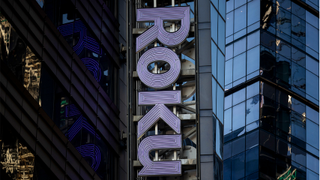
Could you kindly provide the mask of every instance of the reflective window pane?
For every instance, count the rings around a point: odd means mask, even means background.
[[[245,100],[245,88],[244,88],[240,90],[235,92],[234,94],[233,92],[233,105],[235,105]]]
[[[223,139],[223,126],[217,119],[216,124],[216,141],[215,139],[216,143],[215,141],[216,145],[216,149],[215,150],[218,156],[222,159],[223,159],[222,154],[223,156],[223,143],[222,145]]]
[[[260,17],[260,8],[256,8],[259,7],[260,7],[260,0],[254,0],[248,3],[248,16],[247,14],[248,20],[248,26],[258,21],[259,21]]]
[[[247,151],[246,152],[246,174],[247,176],[259,170],[259,147],[255,147],[255,148],[250,149]]]
[[[225,144],[224,143],[223,155],[223,159],[229,159],[227,158],[231,157],[232,147],[232,142],[229,143]]]
[[[232,68],[233,64],[233,59],[230,60],[225,63],[225,85],[230,84],[232,81],[233,72]]]
[[[224,160],[223,165],[223,179],[226,180],[232,180],[232,176],[231,178],[232,172],[232,158],[226,160]]]
[[[234,11],[231,12],[226,15],[226,37],[227,37],[233,34],[233,22],[234,24],[233,19],[233,17]]]
[[[308,119],[307,118],[306,125],[306,129],[307,127],[306,133],[307,131],[306,137],[307,143],[313,146],[318,149],[319,149],[319,126]]]
[[[246,27],[246,5],[243,6],[235,10],[234,27],[234,32],[236,32]]]
[[[245,70],[246,64],[246,53],[244,53],[240,55],[235,57],[234,59],[233,68],[233,81],[243,77],[246,73],[246,68]]]
[[[306,70],[302,67],[301,66],[296,64],[297,63],[292,63],[292,81],[293,90],[298,93],[304,97],[305,95],[301,92],[305,92],[306,84]]]
[[[251,85],[247,86],[247,98],[249,98],[255,95],[259,94],[259,84],[261,83],[257,82]]]
[[[242,153],[237,155],[232,158],[232,179],[237,180],[235,179],[239,179],[245,176],[245,153]]]
[[[217,84],[216,80],[212,78],[212,112],[215,114],[217,114],[216,110],[216,106],[217,102],[216,102],[218,98],[217,98],[216,94],[217,96]]]
[[[300,42],[304,44],[306,43],[306,22],[302,19],[300,18],[302,17],[298,17],[294,15],[292,15],[292,37],[299,41]],[[299,45],[298,47],[300,47]]]
[[[317,173],[319,173],[319,159],[316,158],[308,153],[307,154],[307,168]]]
[[[308,106],[306,106],[306,117],[315,123],[319,125],[319,112],[316,111]]]
[[[315,75],[308,71],[306,73],[306,93],[310,95],[316,99],[319,99],[319,78]]]
[[[218,40],[218,45],[220,49],[223,52],[221,53],[225,53],[225,23],[223,19],[219,16],[218,17],[218,35],[219,33]]]
[[[241,103],[241,104],[234,106],[233,109],[232,122],[233,120],[233,130],[236,130],[244,126],[245,124],[245,103]]]
[[[218,14],[217,12],[211,4],[211,11],[210,9],[211,17],[211,36],[213,40],[217,43],[218,41],[217,42],[218,26]]]
[[[306,57],[305,53],[302,52],[297,49],[292,47],[292,60],[296,63],[302,66],[302,67],[306,67]],[[288,58],[287,56],[284,57]]]
[[[249,124],[259,119],[259,95],[257,95],[252,98],[247,100],[246,103],[247,104],[246,109],[246,124]]]
[[[227,8],[227,13],[233,10],[234,8],[234,0],[230,0],[226,2],[226,7],[227,5],[226,10]]]
[[[306,11],[306,19],[307,23],[311,24],[312,25],[317,28],[319,28],[319,18],[315,16],[308,11]]]
[[[307,173],[306,178],[309,180],[319,180],[319,175],[312,171],[308,169],[307,168]]]
[[[288,11],[291,11],[292,7],[291,6],[291,1],[289,0],[277,0],[276,3],[277,5]]]
[[[246,3],[246,0],[235,0],[235,8],[237,8]]]
[[[285,57],[289,59],[291,58],[291,46],[283,41],[284,40],[276,39],[276,52]]]
[[[319,62],[315,60],[309,56],[307,54],[306,59],[306,66],[307,70],[308,70],[318,76],[319,76]]]
[[[218,50],[218,55],[217,70],[217,75],[216,77],[221,86],[224,87],[225,81],[224,83],[225,79],[224,77],[225,75],[225,70],[224,72],[225,67],[223,66],[225,66],[224,55],[219,51]]]
[[[259,46],[258,46],[254,48],[249,50],[248,52],[247,50],[247,74],[249,74],[259,69],[259,63],[260,53],[259,49],[260,50]]]
[[[257,130],[255,131],[250,133],[246,135],[246,148],[247,150],[252,148],[258,146],[259,140],[259,131]]]
[[[309,47],[317,52],[318,52],[319,48],[319,31],[314,27],[309,24],[306,24],[306,45],[309,46]]]
[[[227,60],[233,57],[233,44],[232,44],[228,46],[226,46],[226,54],[225,59]]]
[[[220,86],[217,86],[217,97],[220,97],[217,100],[217,116],[222,123],[223,123],[223,115],[224,109],[222,105],[224,101],[223,95],[224,97],[224,93],[223,89],[220,88]]]
[[[304,166],[306,166],[306,155],[305,151],[304,151],[301,149],[295,146],[292,146],[292,160]]]
[[[242,137],[237,139],[233,141],[232,148],[232,156],[236,155],[244,151],[245,151],[245,136]]]
[[[232,108],[229,109],[225,111],[224,112],[224,135],[228,134],[232,131],[231,124],[232,126],[231,116]]]
[[[305,20],[306,16],[306,10],[302,7],[293,2],[292,3],[292,14],[293,14]]]
[[[250,49],[255,46],[259,44],[260,42],[260,31],[257,31],[251,34],[247,37],[247,49]]]
[[[232,94],[225,97],[225,109],[227,109],[232,106]]]
[[[238,56],[236,55],[240,54],[246,50],[246,39],[245,37],[239,40],[234,43],[234,56]]]
[[[277,12],[277,19],[276,23],[277,29],[281,34],[282,32],[288,34],[286,35],[291,35],[291,13],[281,8],[279,8]]]

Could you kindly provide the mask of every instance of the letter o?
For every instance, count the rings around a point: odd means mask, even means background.
[[[143,83],[149,87],[156,89],[161,89],[166,88],[170,86],[174,83],[175,83],[179,76],[181,68],[181,63],[179,57],[171,50],[167,48],[161,47],[156,47],[149,50],[142,55],[139,60],[137,66],[137,72],[140,79]],[[158,61],[164,61],[170,64],[170,70],[162,74],[156,74],[149,72],[147,68],[149,64]]]

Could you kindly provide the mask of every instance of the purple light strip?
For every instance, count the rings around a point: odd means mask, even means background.
[[[138,139],[140,139],[143,135],[145,133],[159,120],[161,119],[167,123],[176,133],[180,134],[180,128],[181,130],[180,124],[181,122],[179,118],[175,115],[163,104],[156,104],[138,123]]]
[[[86,118],[85,118],[81,115],[76,121],[69,129],[66,134],[66,137],[68,137],[68,140],[71,141],[79,132],[82,128],[87,129],[89,133],[93,134],[96,138],[100,140],[101,139],[99,135],[95,132],[94,128],[86,121]]]
[[[137,66],[137,72],[140,79],[144,84],[152,88],[157,89],[162,89],[170,86],[174,83],[175,83],[179,76],[181,68],[181,63],[179,57],[171,50],[167,48],[161,47],[157,47],[149,50],[142,55],[139,60]],[[150,72],[149,72],[147,68],[149,64],[158,61],[165,61],[170,64],[170,70],[165,73],[161,74],[154,74]]]
[[[139,98],[138,105],[146,105],[163,104],[180,104],[181,102],[181,91],[177,91],[179,90],[175,91],[155,91],[139,92]]]
[[[97,81],[98,82],[100,82],[101,78],[101,70],[99,64],[96,60],[89,58],[83,58],[81,59],[82,61],[90,72],[92,73],[94,77]]]
[[[75,116],[81,114],[81,112],[76,108],[74,104],[70,104],[66,106],[65,111],[66,115],[64,116],[69,117]]]
[[[67,36],[79,32],[79,38],[78,42],[73,48],[73,49],[76,53],[78,55],[82,52],[84,48],[86,48],[96,53],[97,54],[101,55],[101,49],[98,43],[94,38],[87,36],[87,29],[83,23],[79,20],[72,23],[67,24],[59,26],[58,29],[63,36]]]
[[[78,147],[76,147],[76,148],[80,154],[84,157],[90,157],[92,160],[91,166],[95,172],[97,170],[100,164],[101,160],[101,153],[99,147],[94,145],[95,144],[84,144],[86,145],[82,145]]]
[[[139,36],[136,40],[136,52],[138,52],[145,48],[149,44],[153,42],[157,39],[162,43],[167,46],[175,46],[181,44],[188,36],[189,31],[190,27],[190,7],[174,7],[170,8],[149,8],[137,9],[137,22],[147,22],[154,21],[154,26]],[[181,25],[180,29],[176,32],[172,33],[166,31],[163,26],[163,21],[167,20],[181,20]]]
[[[159,135],[155,136],[150,136],[143,139],[138,148],[138,156],[139,160],[144,167],[141,170],[138,175],[141,176],[150,176],[181,175],[181,161],[151,161],[149,155],[150,151],[154,150],[165,149],[177,149],[181,148],[181,144],[182,140],[181,139],[181,135]]]

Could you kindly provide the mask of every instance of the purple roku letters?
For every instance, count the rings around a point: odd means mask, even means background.
[[[150,160],[149,154],[151,150],[168,149],[179,149],[182,145],[180,119],[167,108],[165,104],[181,104],[181,91],[165,91],[157,91],[139,92],[139,105],[155,105],[138,123],[138,140],[155,124],[161,119],[163,120],[175,131],[176,135],[161,135],[149,136],[143,139],[139,145],[138,150],[138,157],[142,165],[144,166],[138,174],[140,176],[168,176],[181,175],[181,161],[154,161]],[[163,44],[170,47],[176,46],[182,43],[188,36],[190,25],[189,7],[174,7],[170,8],[151,8],[137,9],[137,21],[141,22],[154,21],[154,26],[146,31],[136,39],[136,52],[140,52],[144,48],[158,39]],[[137,72],[140,79],[146,86],[155,89],[163,89],[172,86],[172,84],[176,82],[179,77],[181,69],[181,63],[179,57],[171,49],[163,47],[157,47],[149,49],[140,58],[137,65]],[[164,61],[170,65],[170,69],[166,72],[161,74],[156,74],[149,72],[147,68],[149,64],[158,61]],[[168,20],[181,20],[181,27],[177,32],[171,33],[166,31],[163,26],[163,22]]]

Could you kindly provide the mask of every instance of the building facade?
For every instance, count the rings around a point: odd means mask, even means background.
[[[128,147],[128,179],[222,179],[223,115],[225,38],[225,0],[217,1],[203,0],[199,1],[187,0],[179,0],[175,1],[167,0],[139,0],[128,2],[128,41],[127,45],[128,87],[128,110],[129,114],[127,147]],[[157,86],[157,77],[161,78],[163,82],[167,81],[166,75],[179,66],[172,61],[160,56],[165,50],[167,55],[172,53],[180,67],[179,74],[169,85]],[[176,163],[179,170],[172,172],[172,169],[161,166],[165,163],[172,164]],[[169,97],[171,93],[176,94],[181,93],[181,99],[174,102],[166,102],[177,98],[173,95]],[[173,34],[174,43],[168,42],[163,36],[168,37]],[[166,115],[177,123],[178,127],[172,125],[170,121],[166,119]],[[154,116],[148,123],[148,128],[143,126],[147,123],[146,119],[150,118],[150,114]],[[150,152],[146,153],[143,149],[148,147]],[[179,137],[179,140],[174,140],[173,137]],[[153,97],[152,101],[147,97]],[[144,71],[141,67],[149,70]],[[161,142],[158,138],[163,138]]]
[[[2,0],[0,4],[0,21],[1,91],[0,122],[1,160],[1,179],[126,179],[126,145],[125,136],[127,120],[126,77],[126,65],[122,47],[126,45],[126,29],[118,28],[126,25],[125,1],[114,2],[110,1],[64,1],[38,0],[22,1]]]
[[[226,10],[226,34],[225,87],[224,126],[224,148],[223,159],[224,179],[306,179],[310,180],[319,179],[319,6],[318,1],[309,0],[305,1],[288,0],[268,1],[252,0],[244,1],[228,0]]]
[[[169,179],[222,179],[223,143],[223,126],[225,35],[225,0],[203,0],[199,1],[187,0],[120,0],[116,1],[102,0],[26,0],[1,0],[0,5],[0,38],[1,76],[0,103],[1,179]]]

